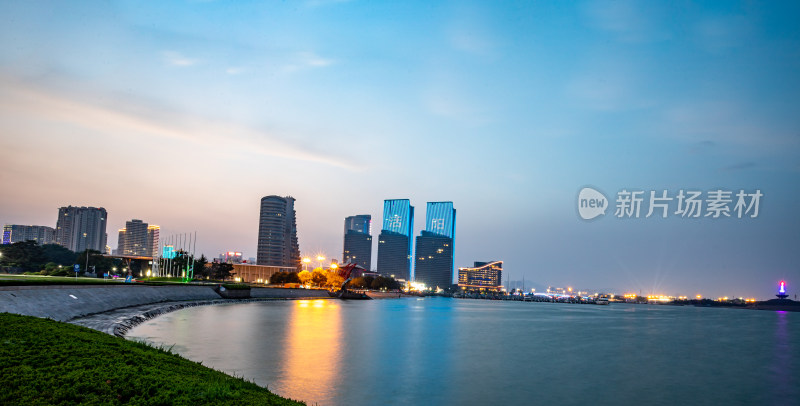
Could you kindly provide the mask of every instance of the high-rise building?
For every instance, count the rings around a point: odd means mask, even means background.
[[[477,260],[472,268],[465,267],[459,268],[458,275],[458,286],[463,289],[468,290],[484,290],[497,291],[502,288],[502,269],[503,261],[477,262]]]
[[[107,238],[106,230],[107,218],[107,213],[104,208],[67,206],[59,208],[58,218],[55,233],[56,243],[65,247],[75,252],[81,252],[87,249],[96,250],[102,252],[105,250]]]
[[[414,208],[407,199],[384,200],[383,225],[379,238],[378,251],[377,272],[388,276],[393,275],[398,279],[411,280],[413,275],[412,264],[412,243]]]
[[[157,256],[159,248],[160,226],[156,225],[148,225],[146,243],[149,250],[146,256]]]
[[[299,270],[301,265],[296,226],[296,214],[294,208],[295,199],[291,197],[283,197],[271,195],[261,198],[257,252],[257,264],[262,265],[292,267]]]
[[[134,219],[126,222],[126,227],[119,230],[119,235],[117,253],[119,255],[146,256],[152,257],[157,250],[160,227],[156,225],[150,225],[138,219]]]
[[[31,240],[36,241],[38,245],[51,244],[55,242],[55,231],[52,227],[28,225],[10,225],[6,224],[3,230],[2,244],[11,244]]]
[[[422,231],[420,236],[416,237],[415,262],[415,281],[424,284],[430,288],[447,288],[453,284],[454,244],[456,211],[453,207],[453,202],[428,202],[426,210],[426,229]]]
[[[345,263],[349,261],[356,264],[369,271],[371,267],[372,238],[371,233],[371,215],[355,215],[346,217],[344,227],[344,245],[342,258]]]

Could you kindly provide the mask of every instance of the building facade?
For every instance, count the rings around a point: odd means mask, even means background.
[[[35,241],[38,245],[51,244],[55,243],[55,231],[52,227],[29,225],[5,225],[3,231],[2,244],[11,244],[31,240]]]
[[[453,284],[454,268],[454,243],[456,212],[452,202],[428,202],[426,210],[426,229],[416,238],[415,261],[415,281],[424,284],[430,288],[448,288]]]
[[[126,227],[119,230],[118,245],[116,252],[119,255],[148,256],[152,257],[158,250],[160,227],[156,225],[150,225],[140,220],[134,219],[126,222]]]
[[[498,291],[502,289],[502,271],[503,261],[477,262],[476,260],[473,267],[469,267],[459,268],[458,275],[458,286],[463,290],[479,290]]]
[[[349,262],[354,263],[369,271],[371,267],[372,239],[371,232],[371,215],[355,215],[346,218],[344,228],[343,262]]]
[[[104,208],[68,206],[59,208],[57,224],[55,231],[55,235],[56,243],[65,247],[74,252],[81,252],[87,249],[97,250],[101,252],[105,251],[107,239],[106,227],[107,223],[107,213]]]
[[[383,223],[381,232],[379,236],[377,270],[379,274],[389,276],[393,275],[397,279],[411,280],[413,276],[412,261],[412,243],[414,208],[407,199],[384,200]]]
[[[290,267],[299,270],[301,266],[300,255],[296,226],[296,214],[294,208],[295,199],[291,197],[283,197],[272,195],[261,198],[256,265]]]

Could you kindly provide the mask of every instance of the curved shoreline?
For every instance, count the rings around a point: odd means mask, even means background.
[[[258,302],[293,300],[306,300],[327,299],[322,297],[287,297],[283,298],[263,298],[196,300],[192,301],[175,301],[145,304],[115,309],[75,318],[67,321],[69,323],[86,327],[122,338],[133,328],[145,322],[165,314],[186,308],[192,307],[223,304],[232,304]]]

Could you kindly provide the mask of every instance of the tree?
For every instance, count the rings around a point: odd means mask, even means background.
[[[305,270],[298,273],[298,276],[301,282],[301,284],[305,285],[309,285],[312,281],[312,273]]]
[[[231,278],[234,273],[232,273],[233,265],[228,263],[221,263],[217,262],[212,265],[211,270],[211,278],[213,279],[222,281]]]
[[[344,281],[344,278],[337,273],[335,272],[330,272],[325,276],[327,277],[326,286],[330,287],[331,288],[339,288]]]
[[[62,246],[55,244],[46,244],[41,246],[43,256],[46,261],[55,263],[64,266],[74,264],[74,260],[76,257],[76,253]]]
[[[313,273],[312,274],[312,282],[317,286],[321,286],[325,284],[326,281],[327,283],[327,278],[326,274],[323,270],[319,269],[315,269]]]
[[[270,277],[270,284],[277,284],[296,283],[301,284],[302,282],[297,272],[277,272]]]
[[[300,284],[301,282],[297,272],[287,272],[286,280],[287,281],[283,283],[296,283]]]
[[[350,287],[358,289],[365,289],[367,286],[366,281],[364,277],[359,277],[352,279],[349,284],[349,288]]]
[[[194,266],[193,273],[195,279],[204,279],[210,276],[210,269],[206,265],[208,262],[205,256],[202,253],[200,258],[194,260]]]
[[[74,261],[75,264],[79,264],[81,268],[81,272],[94,271],[97,275],[102,277],[102,274],[111,271],[115,264],[114,259],[104,256],[100,251],[89,249],[77,254]],[[84,269],[87,265],[87,255],[88,257],[88,263],[89,269]]]
[[[42,247],[38,245],[35,241],[29,240],[27,241],[14,243],[0,247],[0,251],[2,251],[2,262],[5,267],[11,268],[10,271],[23,272],[31,272],[40,271],[44,264],[48,262],[43,254]]]

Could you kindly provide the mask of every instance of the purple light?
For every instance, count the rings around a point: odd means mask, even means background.
[[[785,294],[785,282],[783,281],[780,282],[780,286],[779,293],[781,294]]]

